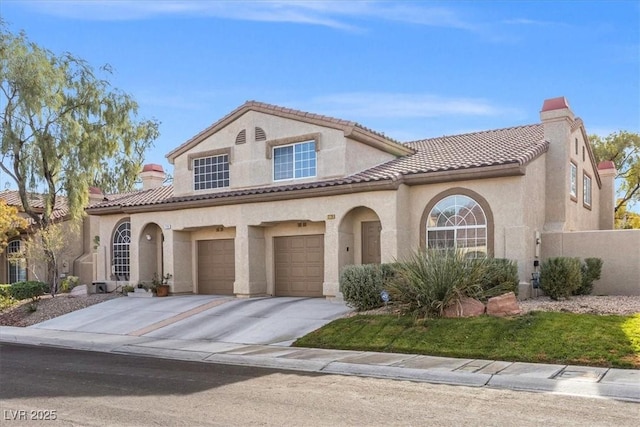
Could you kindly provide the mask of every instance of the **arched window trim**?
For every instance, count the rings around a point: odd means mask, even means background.
[[[128,281],[130,277],[130,273],[131,259],[130,255],[131,233],[131,226],[130,219],[128,218],[118,222],[114,228],[111,243],[111,256],[112,273],[116,276],[116,280],[123,280]]]
[[[474,200],[482,209],[486,218],[487,240],[487,257],[494,257],[494,219],[492,211],[486,199],[474,191],[461,187],[456,187],[444,191],[433,197],[426,206],[421,218],[420,225],[420,247],[424,249],[427,247],[427,223],[430,214],[434,207],[441,201],[447,197],[457,195],[466,196]]]

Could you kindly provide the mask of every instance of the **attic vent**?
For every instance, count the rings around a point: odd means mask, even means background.
[[[236,138],[235,143],[236,144],[242,144],[246,143],[246,129],[243,129],[243,130],[239,132]]]
[[[267,140],[265,131],[263,129],[259,127],[255,127],[255,140],[258,141],[262,141]]]

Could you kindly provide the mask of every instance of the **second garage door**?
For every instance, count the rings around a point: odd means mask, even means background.
[[[198,294],[204,294],[230,295],[234,294],[235,268],[235,251],[233,239],[222,239],[218,240],[204,240],[198,241]]]
[[[323,293],[324,261],[324,235],[306,235],[302,236],[274,237],[275,277],[275,295],[280,296],[311,297],[321,297]]]

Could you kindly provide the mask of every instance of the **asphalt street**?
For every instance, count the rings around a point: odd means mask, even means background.
[[[386,426],[394,425],[494,426],[635,426],[640,412],[640,404],[621,401],[473,387],[438,385],[417,382],[300,372],[242,366],[193,362],[46,347],[0,344],[0,406],[3,425],[134,426],[158,425],[215,426],[255,425],[268,426]],[[47,424],[36,418],[49,417]]]

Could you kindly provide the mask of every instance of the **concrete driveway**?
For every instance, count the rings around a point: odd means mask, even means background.
[[[272,297],[242,299],[220,296],[196,295],[187,295],[162,298],[117,298],[31,326],[31,328],[137,336],[170,339],[202,340],[246,344],[267,344],[288,346],[296,339],[351,311],[343,302],[314,298]]]

